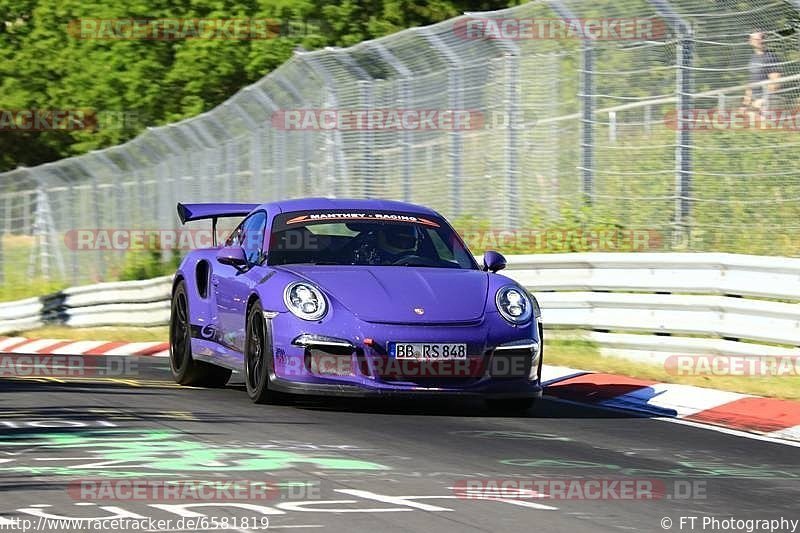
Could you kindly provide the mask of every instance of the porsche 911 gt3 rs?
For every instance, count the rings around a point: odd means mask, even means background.
[[[264,403],[284,393],[348,396],[468,396],[484,398],[492,406],[507,409],[528,408],[541,394],[542,337],[541,316],[536,299],[516,282],[496,272],[505,267],[505,259],[497,252],[486,252],[480,267],[460,237],[441,215],[428,208],[392,200],[293,199],[263,204],[177,204],[181,222],[205,219],[217,220],[226,217],[244,217],[222,245],[191,251],[178,268],[173,284],[170,329],[170,364],[176,382],[187,385],[224,386],[233,371],[241,373],[250,399]]]

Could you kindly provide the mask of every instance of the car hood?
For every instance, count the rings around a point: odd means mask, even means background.
[[[488,275],[482,271],[453,269],[398,266],[338,266],[316,265],[290,265],[281,268],[314,283],[360,319],[371,322],[416,324],[423,323],[447,323],[470,322],[480,320],[484,312],[488,287]]]

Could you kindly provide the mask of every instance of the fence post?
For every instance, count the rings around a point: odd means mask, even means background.
[[[396,71],[400,77],[398,81],[399,97],[399,108],[409,108],[413,100],[413,89],[410,84],[413,74],[399,59],[377,40],[368,42],[368,46],[376,51],[380,57]],[[413,166],[411,132],[406,128],[402,128],[400,133],[401,137],[402,161],[401,166],[403,189],[403,200],[410,203],[412,197],[412,174]]]
[[[517,123],[519,119],[520,99],[520,78],[519,74],[520,68],[518,54],[506,54],[504,60],[506,67],[506,109],[508,114],[506,138],[506,158],[507,162],[506,173],[506,187],[508,198],[508,206],[505,229],[515,229],[520,226],[519,221],[520,214],[519,206],[521,199],[519,193],[519,178],[520,174],[518,154],[519,144],[517,129]]]
[[[447,87],[448,95],[448,106],[451,111],[460,110],[462,106],[463,86],[461,72],[459,67],[462,63],[461,58],[438,36],[432,33],[426,27],[414,30],[424,37],[433,48],[448,63],[448,83]],[[452,216],[456,217],[460,216],[462,209],[461,189],[463,149],[463,132],[454,128],[450,133],[451,183]]]
[[[182,178],[180,170],[181,166],[177,164],[178,158],[184,158],[184,163],[183,168],[185,168],[188,158],[184,150],[163,127],[159,128],[148,128],[149,131],[162,141],[172,154],[166,161],[171,179],[169,191],[172,202],[167,203],[165,212],[167,219],[172,221],[172,228],[177,236],[179,229],[179,225],[177,217],[169,215],[170,208],[183,199],[179,197],[179,193],[182,189],[180,182]],[[175,254],[180,255],[176,240],[175,248],[163,248],[163,243],[161,243],[161,260],[165,263],[173,258]]]
[[[692,40],[691,29],[686,25],[683,29],[678,46],[678,53],[679,65],[677,73],[677,82],[678,100],[677,104],[678,120],[676,159],[676,190],[677,194],[676,217],[676,232],[675,239],[688,238],[690,232],[692,169],[692,133],[690,127],[685,122],[691,109],[693,89],[691,70],[694,44]]]
[[[231,107],[236,114],[251,130],[250,144],[248,161],[250,166],[250,172],[251,184],[248,190],[263,192],[265,189],[263,181],[262,143],[263,129],[263,124],[259,126],[237,101],[231,101]],[[251,94],[251,90],[249,87],[243,90],[245,94]],[[259,199],[259,201],[263,201],[267,199]]]
[[[224,162],[220,165],[219,158],[220,151],[224,156],[226,153],[225,146],[223,142],[218,141],[208,130],[202,120],[205,116],[201,115],[186,122],[188,126],[202,141],[206,143],[210,150],[215,150],[217,156],[214,167],[217,174],[221,172],[225,173]],[[213,188],[212,179],[218,179],[217,175],[213,176],[207,175],[207,180]],[[207,172],[209,167],[209,158],[208,153],[206,153],[206,166]],[[220,196],[216,195],[217,199]]]
[[[128,224],[126,215],[127,211],[124,200],[124,196],[121,183],[118,179],[122,169],[107,155],[105,151],[99,150],[90,152],[97,157],[111,173],[113,185],[111,193],[107,199],[109,205],[112,203],[111,194],[113,194],[113,204],[116,212],[115,221],[115,225],[120,229],[131,229]],[[121,258],[124,257],[125,251],[121,250],[116,255]]]
[[[594,154],[595,150],[594,113],[594,79],[593,75],[594,61],[594,49],[591,45],[589,39],[584,39],[581,57],[580,86],[581,140],[581,166],[583,198],[586,205],[592,205],[594,201],[595,182],[594,177]]]
[[[274,114],[279,111],[279,107],[259,85],[253,92],[256,97],[264,108],[271,111],[269,123],[270,127],[271,153],[273,172],[273,180],[277,183],[273,186],[273,190],[277,199],[284,199],[286,195],[285,179],[286,159],[285,143],[286,131],[283,129],[276,128],[272,121]]]
[[[593,76],[594,62],[594,50],[589,36],[584,36],[582,41],[578,96],[580,101],[580,118],[581,124],[580,139],[580,165],[583,199],[584,205],[592,205],[594,200],[594,153],[595,149],[594,120],[594,80]],[[548,4],[556,11],[559,16],[572,22],[577,19],[569,7],[564,4],[562,0],[548,0]]]
[[[300,160],[302,187],[301,194],[306,195],[310,193],[311,176],[310,175],[310,161],[311,153],[310,132],[304,129],[300,133],[302,140],[302,154]],[[293,97],[298,106],[307,106],[305,97],[302,95],[294,84],[284,76],[280,70],[275,70],[272,74],[273,79],[279,86]]]
[[[95,213],[95,223],[98,230],[103,228],[102,218],[103,208],[103,203],[100,197],[99,184],[96,174],[84,162],[86,158],[75,158],[74,161],[90,178],[91,182],[92,198],[92,203]],[[106,262],[104,253],[96,253],[98,272],[100,276],[101,280],[105,281],[106,275]]]
[[[5,283],[5,264],[3,252],[3,245],[6,235],[7,229],[4,224],[0,229],[0,283]],[[5,220],[5,202],[3,202],[0,212],[0,221]]]
[[[361,191],[361,195],[365,198],[370,198],[371,194],[370,180],[375,178],[374,171],[375,167],[372,155],[372,148],[374,145],[374,133],[371,127],[367,126],[356,134],[358,139],[357,143],[359,146],[359,178],[362,184]],[[363,80],[357,80],[359,106],[368,112],[374,107],[373,95],[373,85],[371,81]]]
[[[338,128],[334,128],[331,132],[333,140],[329,145],[333,152],[333,163],[332,185],[331,190],[334,197],[342,196],[342,184],[347,181],[346,160],[343,154],[344,143],[341,133]],[[337,93],[337,85],[327,68],[325,63],[317,61],[315,54],[301,51],[295,51],[295,57],[305,62],[313,72],[319,76],[324,82],[324,86],[327,90],[326,95],[329,96],[335,109],[339,108],[339,97]]]
[[[677,122],[675,161],[675,203],[673,244],[688,241],[691,211],[690,207],[692,172],[692,138],[691,131],[686,121],[687,114],[691,108],[693,91],[692,70],[694,46],[692,26],[675,12],[668,0],[648,0],[671,27],[677,39],[676,104]]]

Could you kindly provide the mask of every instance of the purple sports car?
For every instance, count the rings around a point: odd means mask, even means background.
[[[176,382],[187,385],[223,386],[233,371],[241,372],[250,399],[264,403],[284,393],[348,396],[470,396],[484,398],[490,406],[506,410],[528,409],[541,394],[542,332],[539,307],[534,297],[513,280],[496,273],[507,265],[499,253],[485,252],[482,269],[456,232],[438,213],[425,207],[393,201],[314,198],[259,204],[177,204],[181,222],[211,218],[216,233],[217,218],[245,217],[222,245],[191,251],[181,263],[173,283],[170,328],[170,364]]]

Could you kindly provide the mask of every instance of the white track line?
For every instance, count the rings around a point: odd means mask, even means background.
[[[776,432],[766,435],[747,432],[688,420],[679,418],[669,417],[652,416],[642,411],[633,411],[600,403],[595,404],[591,403],[583,403],[545,395],[547,400],[556,402],[584,407],[595,408],[617,412],[625,412],[633,415],[639,418],[648,418],[659,421],[663,421],[673,423],[714,431],[730,435],[756,440],[791,446],[800,448],[800,442],[796,442],[773,437]]]

